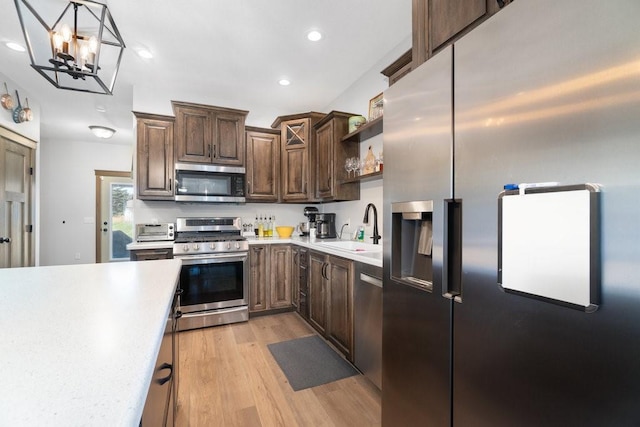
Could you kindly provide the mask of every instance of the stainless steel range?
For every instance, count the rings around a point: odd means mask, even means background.
[[[183,314],[180,323],[180,331],[244,321],[248,321],[248,300],[249,296],[248,283],[249,274],[248,251],[248,243],[241,233],[242,226],[240,218],[230,217],[190,217],[176,219],[176,235],[173,247],[174,258],[182,259],[183,264],[180,277],[181,299],[181,310]]]

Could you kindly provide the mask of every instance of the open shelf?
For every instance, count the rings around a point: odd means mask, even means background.
[[[357,182],[368,181],[382,178],[383,173],[384,172],[380,171],[379,172],[375,172],[364,175],[360,175],[355,177],[346,179],[341,181],[342,184]]]
[[[341,141],[345,142],[349,141],[358,143],[381,133],[383,129],[383,117],[381,116],[361,126],[355,131],[348,134],[342,137]]]

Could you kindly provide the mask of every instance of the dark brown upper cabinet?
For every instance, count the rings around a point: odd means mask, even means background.
[[[389,85],[393,84],[446,46],[463,36],[513,0],[412,0],[412,49],[408,51],[381,72],[389,78]]]
[[[310,112],[279,117],[272,123],[272,128],[279,128],[281,132],[281,197],[283,202],[311,202],[318,201],[315,197],[315,171],[314,164],[316,157],[316,144],[313,126],[326,115],[322,113]]]
[[[246,126],[246,196],[247,202],[278,202],[280,194],[280,131],[276,129],[267,129]]]
[[[137,142],[136,175],[137,195],[138,199],[149,200],[173,200],[174,154],[174,117],[135,112],[137,126],[136,130]]]
[[[248,111],[182,102],[171,101],[175,115],[175,161],[232,166],[245,166],[244,140],[245,122]]]
[[[356,200],[360,199],[360,182],[342,183],[347,177],[347,172],[345,168],[345,160],[349,157],[358,157],[359,145],[353,142],[342,142],[342,138],[348,134],[348,118],[357,114],[333,111],[328,114],[314,126],[317,147],[314,165],[316,178],[315,197],[323,201],[333,201]]]

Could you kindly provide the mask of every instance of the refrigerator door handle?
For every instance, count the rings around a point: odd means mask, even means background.
[[[442,294],[444,298],[453,299],[455,302],[462,303],[462,199],[444,199],[444,233],[443,250],[444,248],[443,263]]]

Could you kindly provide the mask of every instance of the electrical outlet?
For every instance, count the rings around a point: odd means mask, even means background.
[[[80,260],[81,256],[82,255],[78,252],[76,253],[75,254],[75,260]]]

